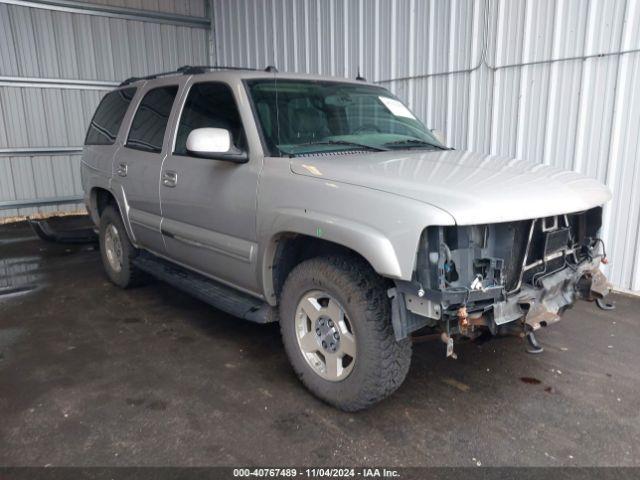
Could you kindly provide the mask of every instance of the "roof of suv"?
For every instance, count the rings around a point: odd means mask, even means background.
[[[268,67],[263,70],[235,67],[183,66],[174,71],[164,72],[143,77],[132,77],[125,80],[119,85],[121,87],[138,83],[144,81],[151,81],[157,79],[175,76],[205,76],[209,78],[223,77],[228,79],[231,77],[242,79],[258,79],[262,78],[269,79],[277,75],[277,79],[295,79],[321,81],[327,81],[351,83],[367,83],[365,79],[359,76],[355,79],[342,78],[338,77],[298,73],[279,73],[275,67]]]

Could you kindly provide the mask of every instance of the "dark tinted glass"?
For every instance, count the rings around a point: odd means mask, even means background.
[[[121,90],[114,91],[105,95],[99,105],[90,124],[85,140],[85,144],[90,145],[110,145],[114,143],[124,116],[131,101],[135,94],[136,88],[129,88]]]
[[[231,89],[226,84],[218,83],[197,83],[191,88],[180,120],[174,153],[181,155],[187,155],[186,143],[189,133],[193,130],[199,128],[223,128],[230,131],[235,146],[244,149],[246,143],[239,113]]]
[[[178,90],[178,86],[168,86],[150,90],[144,97],[134,117],[127,141],[127,147],[154,152],[160,152],[174,99]]]

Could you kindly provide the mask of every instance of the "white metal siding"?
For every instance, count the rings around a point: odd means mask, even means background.
[[[612,264],[607,268],[611,281],[620,288],[640,291],[640,52],[640,0],[213,0],[216,54],[219,64],[256,67],[274,64],[282,71],[295,71],[353,77],[360,71],[367,79],[385,84],[406,101],[428,126],[444,131],[451,147],[517,156],[582,172],[606,182],[614,193],[614,200],[606,207],[603,234]],[[385,80],[417,76],[423,77],[385,82]]]
[[[205,21],[193,26],[182,25],[139,15],[140,20],[120,18],[116,14],[100,12],[78,13],[57,10],[49,5],[41,5],[37,8],[29,7],[27,2],[0,1],[0,202],[81,196],[79,154],[34,155],[9,155],[10,151],[43,147],[82,147],[88,123],[100,99],[106,91],[127,77],[171,70],[186,64],[209,64],[209,31],[205,0],[92,0],[91,5],[110,5],[143,10],[195,17]],[[0,217],[29,214],[36,211],[67,210],[78,208],[78,204],[63,204],[47,207],[0,210]],[[49,85],[25,85],[26,79],[52,81]],[[59,85],[60,80],[78,80],[78,85]],[[135,10],[131,17],[136,18]]]

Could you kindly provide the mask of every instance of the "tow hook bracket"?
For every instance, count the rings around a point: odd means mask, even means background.
[[[525,334],[525,338],[527,343],[526,351],[531,354],[538,354],[543,353],[544,349],[537,340],[533,331],[530,331]]]
[[[541,327],[547,326],[560,320],[560,315],[549,310],[547,308],[543,303],[531,301],[529,304],[529,309],[525,318],[525,324],[529,329],[531,333]]]
[[[597,299],[601,299],[608,295],[610,290],[610,286],[604,274],[598,269],[595,269],[590,272],[591,279],[590,292],[591,296]]]
[[[595,299],[602,299],[608,295],[610,291],[610,286],[604,274],[599,269],[595,268],[586,272],[585,272],[578,282],[577,288],[583,298],[589,301],[593,301]]]
[[[605,276],[599,269],[595,268],[585,273],[580,280],[578,284],[578,288],[582,297],[589,301],[595,300],[598,307],[604,310],[614,310],[615,306],[613,302],[607,302],[605,299],[610,292],[610,285]]]
[[[600,309],[608,311],[611,310],[615,310],[616,306],[613,302],[608,302],[603,298],[596,298],[596,303]]]

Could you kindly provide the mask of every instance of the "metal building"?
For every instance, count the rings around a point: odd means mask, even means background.
[[[155,0],[95,0],[91,3],[67,0],[39,2],[24,0],[0,0],[0,217],[31,214],[36,211],[79,209],[81,192],[79,161],[87,125],[102,95],[127,77],[171,70],[186,64],[209,64],[210,40],[209,4],[204,0],[159,1]],[[50,207],[29,207],[51,203]]]
[[[580,171],[607,183],[615,197],[605,210],[604,237],[612,263],[608,268],[611,281],[619,288],[640,291],[640,89],[640,0],[213,0],[215,55],[220,64],[255,66],[275,65],[282,71],[296,71],[353,77],[359,72],[369,80],[385,85],[407,102],[429,127],[443,130],[451,147],[517,157]]]

